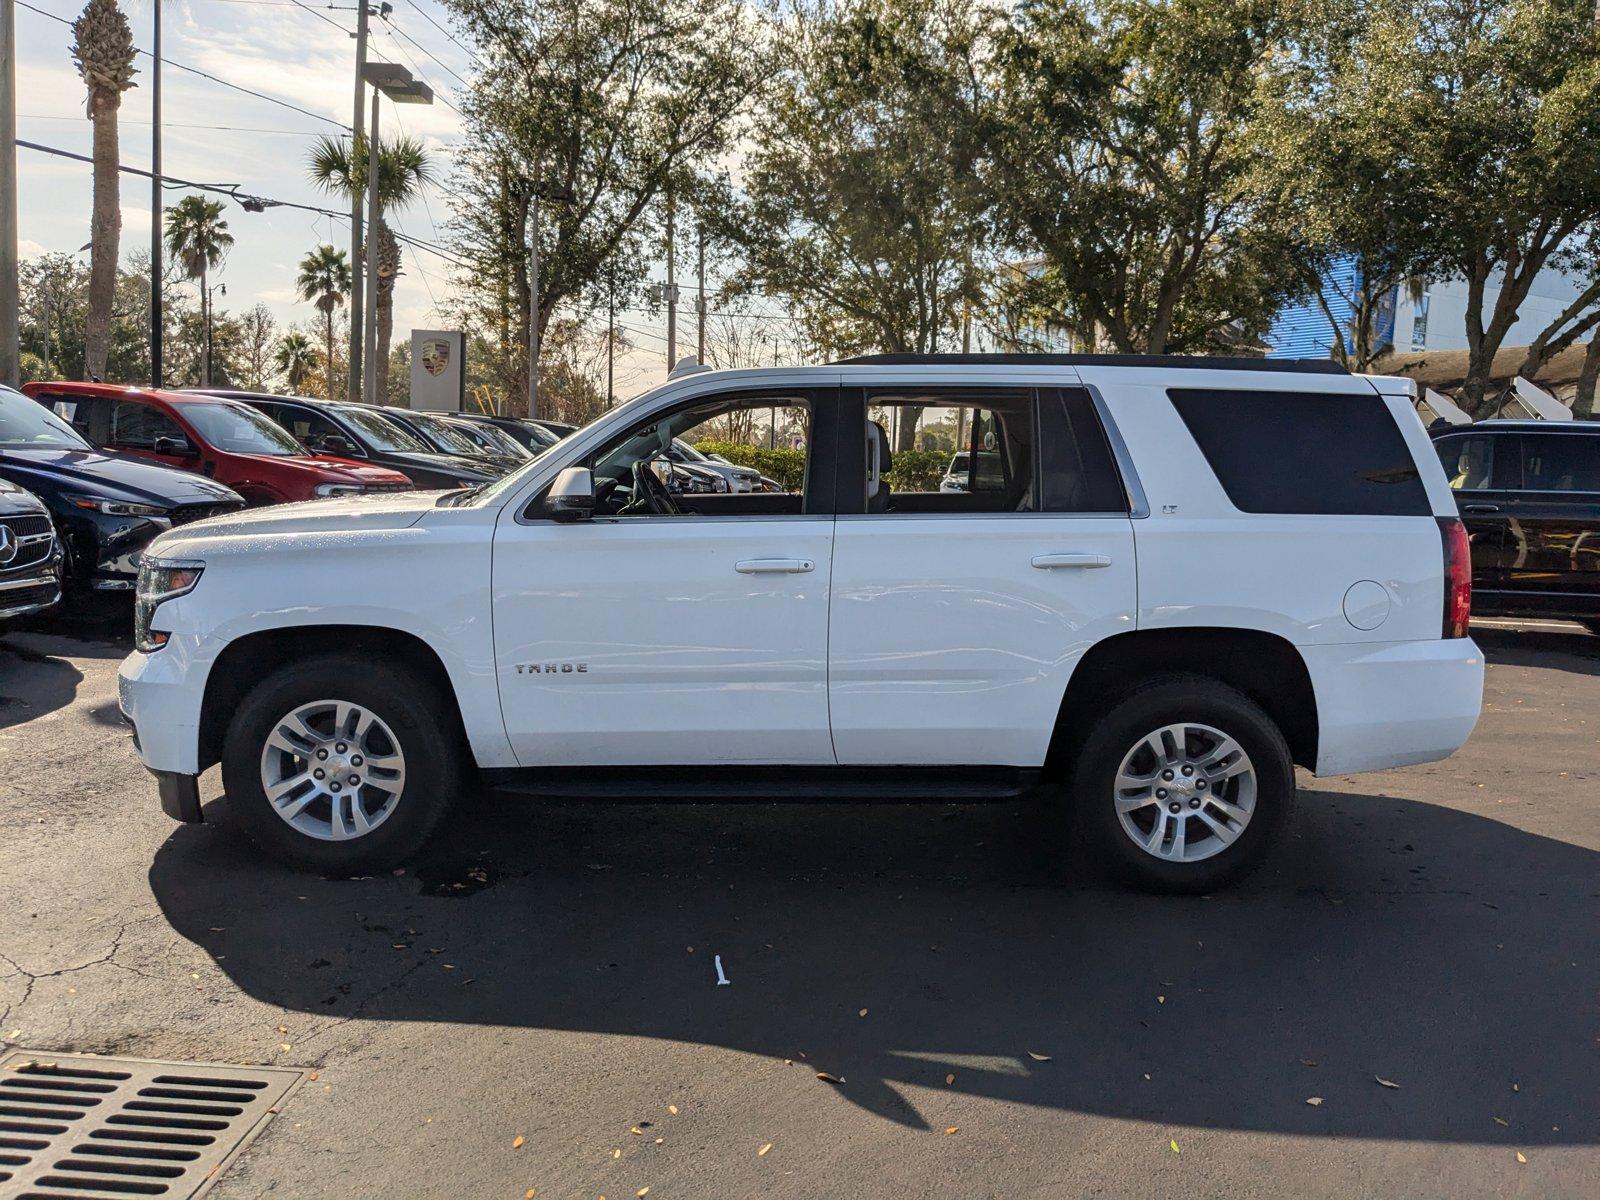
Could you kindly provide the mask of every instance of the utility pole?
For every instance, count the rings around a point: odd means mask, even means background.
[[[706,354],[707,301],[705,279],[705,238],[703,228],[697,228],[697,361],[704,366]]]
[[[529,419],[538,419],[538,369],[540,350],[540,253],[539,230],[539,185],[536,180],[530,185],[529,222],[531,229],[528,235],[530,261],[529,274],[529,310],[527,386]]]
[[[371,115],[367,140],[368,157],[367,174],[368,232],[366,262],[366,292],[363,312],[365,357],[368,368],[361,377],[362,395],[369,403],[380,403],[376,393],[377,322],[376,317],[378,255],[376,242],[379,219],[378,173],[379,169],[379,103],[381,88],[374,87],[371,99]],[[353,359],[355,352],[354,337],[351,352]]]
[[[15,97],[16,51],[14,0],[0,0],[0,382],[14,387],[20,382],[19,291]]]
[[[675,366],[677,359],[677,289],[675,281],[674,236],[674,222],[675,216],[673,196],[670,190],[667,194],[666,238],[667,366],[669,374]]]
[[[163,341],[163,247],[162,240],[164,201],[162,166],[161,57],[162,49],[161,0],[153,0],[153,36],[151,78],[152,135],[151,174],[150,327],[151,386],[158,389],[164,384]]]
[[[350,328],[346,398],[355,401],[362,395],[363,322],[365,313],[362,271],[364,234],[362,209],[364,197],[354,192],[351,199],[351,240],[350,261],[353,267],[349,308]],[[364,99],[364,75],[367,49],[369,14],[367,0],[357,0],[356,52],[351,157],[353,163],[363,137]],[[332,363],[328,367],[331,376]]]
[[[608,303],[607,350],[607,411],[614,405],[614,361],[615,339],[615,309],[614,272],[608,275]]]

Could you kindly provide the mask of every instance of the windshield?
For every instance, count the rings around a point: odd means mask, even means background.
[[[88,450],[93,448],[66,422],[32,399],[7,387],[0,387],[0,447],[19,449],[49,447]]]
[[[476,457],[485,457],[489,452],[446,420],[426,413],[410,412],[408,416],[410,420],[434,446],[438,451]]]
[[[520,460],[531,457],[530,450],[501,428],[485,423],[462,422],[456,426],[494,453]]]
[[[341,419],[354,428],[372,449],[387,452],[430,452],[431,448],[407,430],[385,416],[370,409],[340,406],[334,410]]]
[[[673,441],[674,449],[682,455],[682,459],[691,462],[700,462],[709,461],[706,455],[684,440],[680,438]]]
[[[276,456],[304,456],[309,452],[285,430],[264,415],[243,405],[219,403],[184,403],[181,407],[182,414],[209,444],[222,452]]]

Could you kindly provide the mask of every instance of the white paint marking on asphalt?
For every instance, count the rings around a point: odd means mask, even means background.
[[[729,986],[731,982],[725,975],[720,955],[715,955],[714,960],[717,976],[717,986]]]

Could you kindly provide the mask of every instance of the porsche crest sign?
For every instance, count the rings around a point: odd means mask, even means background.
[[[464,335],[458,331],[439,331],[413,330],[411,344],[411,405],[413,409],[435,411],[460,411],[463,405],[464,389]]]

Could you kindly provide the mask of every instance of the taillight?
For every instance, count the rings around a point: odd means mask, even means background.
[[[1468,637],[1470,615],[1472,570],[1469,539],[1463,522],[1458,518],[1439,518],[1444,558],[1444,594],[1442,636],[1447,639]]]

